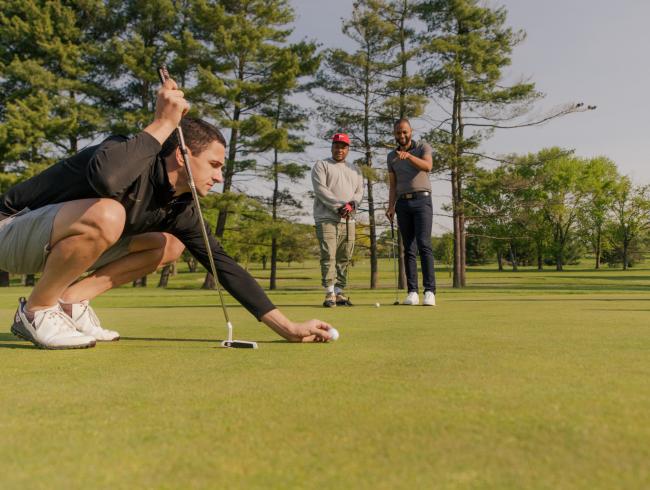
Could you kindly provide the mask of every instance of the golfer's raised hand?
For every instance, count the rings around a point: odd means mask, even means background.
[[[403,151],[399,150],[397,152],[397,156],[399,160],[410,160],[410,158],[411,154],[407,151]]]
[[[175,81],[171,79],[167,79],[158,91],[157,96],[154,120],[145,130],[153,136],[162,144],[171,134],[179,124],[182,117],[189,109],[189,104],[184,97],[184,93],[179,89]]]
[[[332,327],[328,323],[315,319],[304,322],[295,324],[295,328],[293,332],[297,338],[295,341],[302,342],[327,342],[330,338],[328,331]]]

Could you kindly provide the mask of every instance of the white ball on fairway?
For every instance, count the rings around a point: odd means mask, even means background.
[[[339,331],[332,327],[328,330],[330,337],[331,342],[332,341],[336,341],[339,337]]]
[[[379,308],[380,307],[380,303],[375,303],[375,307]]]

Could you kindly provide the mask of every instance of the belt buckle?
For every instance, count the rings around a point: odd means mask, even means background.
[[[405,196],[405,198],[409,200],[414,198],[414,193],[406,193]]]

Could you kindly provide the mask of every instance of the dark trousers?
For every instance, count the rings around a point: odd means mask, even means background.
[[[436,292],[434,261],[431,242],[432,220],[433,213],[431,196],[418,196],[412,199],[398,199],[396,205],[396,214],[404,245],[405,270],[407,279],[408,292],[418,292],[418,281],[416,257],[419,250],[423,280],[424,291]]]

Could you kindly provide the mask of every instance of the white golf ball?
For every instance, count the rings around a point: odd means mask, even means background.
[[[336,341],[339,337],[339,331],[332,327],[328,330],[330,337],[331,342],[332,341]]]
[[[379,308],[380,307],[380,303],[375,303],[375,307]]]

